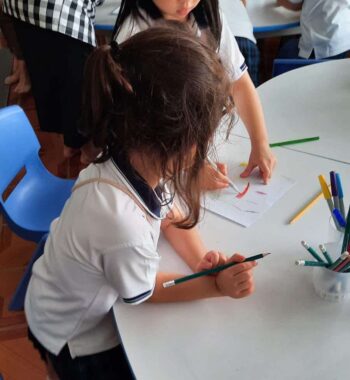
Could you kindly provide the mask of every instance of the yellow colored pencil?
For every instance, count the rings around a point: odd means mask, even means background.
[[[289,222],[289,224],[292,224],[299,220],[303,215],[319,201],[323,196],[323,190],[316,195],[304,206],[297,212]],[[329,184],[328,187],[330,186]]]

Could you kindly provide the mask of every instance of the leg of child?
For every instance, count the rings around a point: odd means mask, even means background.
[[[300,36],[292,36],[290,37],[282,37],[278,53],[277,58],[286,59],[295,59],[299,58],[299,47],[298,49],[299,40]]]

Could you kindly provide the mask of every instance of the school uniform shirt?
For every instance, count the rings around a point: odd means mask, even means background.
[[[95,46],[96,44],[94,28],[95,10],[95,6],[100,4],[105,0],[3,0],[3,12],[20,20],[42,28],[61,33]]]
[[[247,68],[244,58],[240,51],[236,41],[229,27],[225,17],[220,10],[220,15],[222,22],[222,30],[218,54],[220,57],[223,64],[228,71],[229,74],[232,81],[236,81],[246,72]],[[140,13],[143,15],[144,19],[138,18],[135,20],[131,15],[126,18],[116,37],[116,42],[121,43],[137,33],[145,30],[157,24],[157,20],[152,19],[144,10],[140,9]],[[201,31],[196,22],[194,16],[190,13],[188,23],[194,31],[196,35],[200,38],[203,31]]]
[[[350,50],[350,0],[290,0],[290,2],[297,4],[302,2],[301,21],[301,37],[299,43],[299,56],[303,58],[309,58],[313,50],[317,59],[325,58],[337,55]]]
[[[256,44],[256,40],[253,33],[253,26],[250,19],[246,8],[241,0],[220,0],[219,2],[223,13],[225,16],[229,27],[235,37],[240,37],[248,39]]]
[[[25,313],[30,328],[33,334],[46,349],[56,356],[67,343],[72,357],[88,355],[104,351],[120,344],[111,309],[117,300],[135,306],[152,296],[160,258],[157,249],[161,220],[169,210],[171,202],[167,200],[164,205],[158,188],[154,191],[133,171],[125,159],[110,160],[102,164],[92,164],[80,173],[77,183],[93,178],[104,178],[125,186],[142,205],[142,210],[129,195],[106,183],[90,183],[74,190],[59,218],[52,222],[44,253],[34,265],[25,301]]]

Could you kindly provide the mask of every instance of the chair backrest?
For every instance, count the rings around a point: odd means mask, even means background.
[[[317,63],[325,62],[328,60],[314,59],[275,59],[273,63],[273,68],[272,77],[274,77],[289,71],[292,70],[308,65],[316,64]]]
[[[33,254],[21,279],[9,304],[8,309],[10,311],[20,311],[24,309],[24,305],[25,297],[32,271],[33,266],[34,264],[44,252],[44,249],[48,234],[44,234],[38,244],[34,253]]]
[[[40,161],[38,154],[40,147],[39,143],[31,125],[23,110],[18,106],[11,106],[0,109],[0,194],[0,204],[2,201],[2,195],[4,191],[22,168],[30,163],[39,163]]]

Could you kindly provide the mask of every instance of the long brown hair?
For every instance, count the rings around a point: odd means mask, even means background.
[[[118,47],[115,43],[97,48],[89,57],[86,66],[83,105],[83,119],[82,132],[93,141],[95,145],[102,148],[102,154],[96,162],[103,162],[112,157],[121,149],[127,153],[135,150],[145,153],[150,164],[159,169],[159,176],[170,181],[173,189],[186,210],[184,219],[176,225],[181,228],[191,228],[197,223],[200,215],[200,206],[199,171],[203,166],[215,131],[219,124],[225,109],[230,115],[233,106],[230,96],[230,81],[216,54],[211,47],[206,46],[182,27],[151,28],[132,37]],[[190,153],[194,151],[192,165],[188,167]],[[172,170],[169,174],[169,163],[172,163]]]

